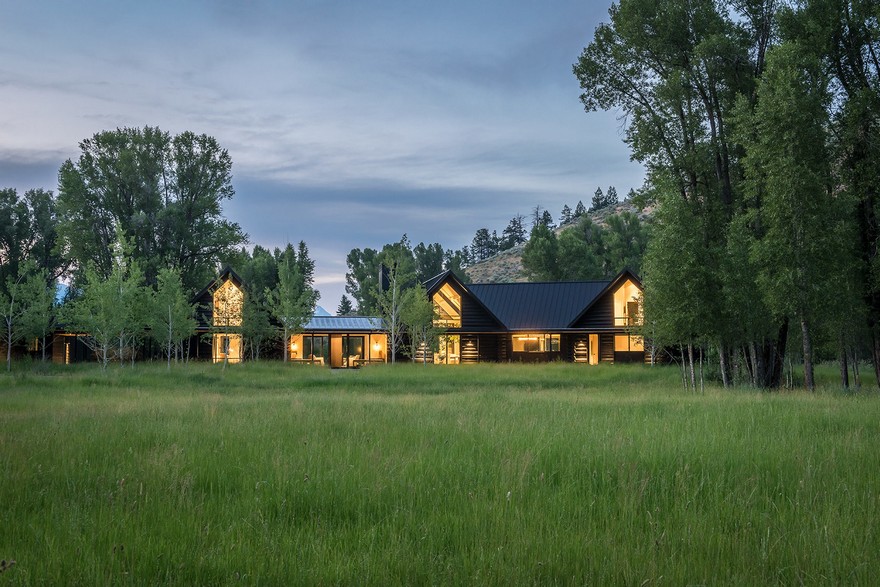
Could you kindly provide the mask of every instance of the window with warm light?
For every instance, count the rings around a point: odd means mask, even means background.
[[[640,325],[642,321],[641,303],[640,302],[642,292],[635,283],[630,280],[626,280],[613,294],[614,302],[614,326],[629,326]]]
[[[512,344],[512,351],[529,353],[532,352],[559,352],[560,348],[560,334],[538,333],[530,333],[528,334],[517,334],[513,335]]]
[[[644,352],[644,345],[643,338],[639,336],[627,335],[615,335],[614,339],[616,352]]]
[[[461,328],[461,296],[448,284],[444,284],[432,297],[436,312],[437,317],[434,321],[434,325],[442,328]]]
[[[213,326],[242,326],[243,292],[230,280],[226,280],[213,294]]]

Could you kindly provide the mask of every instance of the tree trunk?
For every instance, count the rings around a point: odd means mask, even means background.
[[[858,349],[853,349],[850,363],[852,364],[853,384],[858,391],[861,387],[860,369],[859,362]]]
[[[841,385],[844,390],[849,389],[849,378],[848,355],[845,342],[845,337],[841,333],[840,342],[839,361],[840,365],[841,381]]]
[[[803,315],[801,318],[801,326],[803,342],[804,377],[804,383],[806,388],[810,391],[814,391],[815,389],[812,352],[813,352],[808,321]]]
[[[689,369],[691,389],[696,393],[696,382],[694,362],[693,344],[689,341],[688,347],[688,351]]]
[[[704,393],[704,382],[703,359],[703,348],[701,344],[699,351],[699,367],[700,389],[700,394]]]
[[[728,358],[726,348],[722,342],[719,346],[719,368],[721,372],[722,383],[724,388],[726,389],[730,387],[730,381],[728,369]]]
[[[680,359],[682,380],[684,390],[688,392],[688,387],[686,369],[686,360],[683,345],[679,344],[679,352]]]

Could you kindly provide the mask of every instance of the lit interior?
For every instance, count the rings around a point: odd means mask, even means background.
[[[615,343],[615,351],[620,352],[644,352],[644,345],[643,338],[639,336],[625,335],[615,335],[614,339]]]
[[[444,284],[433,296],[433,300],[437,313],[437,317],[434,322],[435,326],[446,328],[461,328],[461,296],[448,284]]]
[[[434,364],[460,364],[460,335],[443,335],[439,337],[438,352],[434,354]]]
[[[215,327],[220,326],[242,326],[242,319],[243,293],[231,280],[227,280],[213,293],[213,324]]]
[[[560,348],[560,334],[538,333],[531,333],[527,334],[513,334],[512,347],[512,352],[559,352]]]
[[[614,305],[615,326],[625,326],[640,325],[642,322],[641,317],[642,317],[640,301],[642,292],[631,280],[627,280],[613,293]]]
[[[387,335],[383,333],[343,333],[339,334],[319,333],[294,334],[289,338],[288,347],[290,360],[294,362],[306,362],[337,367],[355,367],[367,362],[387,362]]]
[[[213,359],[214,362],[223,362],[236,363],[241,361],[242,338],[240,334],[214,334],[212,343]]]

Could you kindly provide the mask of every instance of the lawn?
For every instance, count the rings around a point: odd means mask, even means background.
[[[0,573],[0,583],[23,584],[519,584],[872,584],[880,574],[880,393],[727,391],[708,386],[705,394],[684,393],[675,369],[619,366],[587,368],[577,365],[381,366],[349,371],[260,363],[223,368],[203,364],[172,367],[141,365],[102,372],[90,365],[0,375],[0,559],[16,563]]]

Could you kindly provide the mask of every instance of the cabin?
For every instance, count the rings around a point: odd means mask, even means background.
[[[240,331],[243,321],[244,298],[245,294],[243,282],[236,272],[227,267],[192,299],[197,305],[197,334],[190,346],[195,349],[194,358],[218,362],[237,363],[243,360],[243,341]]]
[[[290,362],[329,366],[333,368],[356,368],[366,364],[387,362],[388,352],[388,339],[381,319],[376,317],[361,317],[313,316],[300,333],[293,334],[286,342]],[[201,291],[193,299],[198,305],[198,332],[195,345],[197,358],[220,362],[237,363],[243,360],[243,341],[240,331],[246,287],[235,271],[227,267]]]
[[[367,364],[387,362],[388,352],[388,338],[381,318],[356,316],[313,316],[306,325],[303,332],[291,336],[288,351],[289,360],[295,362],[308,362],[338,368],[356,368]]]
[[[625,270],[612,279],[577,282],[464,284],[449,270],[425,282],[425,288],[435,307],[435,325],[444,329],[439,348],[433,355],[433,363],[454,364],[489,362],[545,362],[557,360],[592,365],[621,362],[644,362],[646,358],[644,341],[640,333],[642,321],[642,284],[632,272]]]

